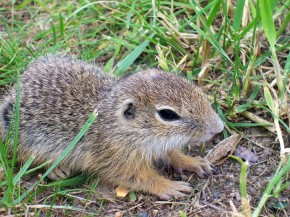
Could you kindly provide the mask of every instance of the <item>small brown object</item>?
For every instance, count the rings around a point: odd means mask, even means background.
[[[129,189],[121,187],[122,186],[118,186],[115,190],[117,198],[118,197],[123,198],[127,196],[129,192]]]
[[[123,216],[121,211],[117,211],[115,214],[115,217],[122,217]]]
[[[237,143],[240,141],[241,137],[241,136],[237,134],[229,137],[220,142],[207,154],[206,159],[210,162],[215,165],[220,165],[224,160],[222,159],[227,159],[227,156],[232,153],[233,153]]]
[[[192,190],[188,183],[179,181],[172,181],[161,175],[154,167],[154,163],[160,160],[174,166],[176,169],[193,171],[201,176],[212,171],[207,161],[199,158],[192,158],[182,153],[179,148],[190,141],[197,143],[211,139],[213,135],[222,131],[224,126],[221,120],[212,108],[206,97],[200,89],[184,78],[156,69],[148,69],[119,80],[114,79],[103,73],[97,66],[66,56],[57,56],[40,57],[30,64],[20,79],[21,88],[19,144],[18,153],[20,160],[25,161],[29,156],[35,155],[35,165],[55,161],[80,130],[94,110],[98,111],[98,118],[92,125],[85,135],[69,154],[49,176],[53,179],[67,176],[73,171],[79,171],[99,177],[103,182],[137,191],[149,192],[165,199],[175,196],[183,196],[183,192],[188,192]],[[2,140],[6,137],[11,120],[16,94],[15,85],[4,98],[1,104],[0,132]]]

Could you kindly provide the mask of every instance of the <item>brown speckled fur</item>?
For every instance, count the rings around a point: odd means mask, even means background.
[[[102,181],[140,191],[148,192],[164,198],[184,195],[180,192],[188,192],[192,189],[184,182],[173,182],[157,173],[153,165],[156,160],[163,159],[177,169],[194,171],[201,176],[211,172],[210,166],[205,160],[189,157],[178,151],[181,145],[190,142],[196,143],[208,140],[223,129],[223,124],[200,89],[187,80],[174,74],[155,69],[145,70],[120,80],[116,80],[101,72],[99,68],[94,65],[66,56],[57,55],[39,58],[32,62],[21,77],[20,125],[18,155],[20,160],[25,160],[31,155],[36,156],[35,165],[40,164],[50,160],[52,162],[57,159],[65,148],[73,139],[94,110],[98,110],[98,117],[86,134],[60,165],[73,171],[79,171],[100,177]],[[16,87],[13,87],[4,98],[0,108],[0,129],[3,140],[7,134],[16,95]],[[176,121],[165,121],[156,114],[159,109],[170,109],[176,112],[181,118]],[[131,105],[135,115],[131,118],[125,118],[124,112]]]

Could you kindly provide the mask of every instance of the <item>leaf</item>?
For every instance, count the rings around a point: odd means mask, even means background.
[[[266,102],[268,106],[271,110],[272,111],[274,112],[275,110],[275,106],[273,101],[272,96],[270,92],[268,87],[266,86],[264,86],[264,94],[266,101]]]
[[[216,165],[217,164],[219,164],[218,160],[219,161],[226,157],[229,153],[230,152],[232,153],[236,145],[241,138],[241,136],[239,135],[233,135],[229,137],[220,142],[207,154],[206,159],[210,162]]]
[[[185,212],[181,210],[179,211],[178,212],[180,217],[186,217],[187,216]]]
[[[130,191],[128,197],[129,195],[129,201],[131,202],[135,202],[137,200],[137,196],[135,192],[134,191]]]
[[[276,41],[276,33],[274,23],[273,16],[269,0],[259,0],[259,5],[261,17],[262,23],[264,30],[266,36],[269,42],[272,49],[274,48]]]
[[[166,71],[169,71],[169,68],[167,63],[167,59],[164,55],[164,54],[162,50],[160,47],[160,45],[156,45],[156,50],[158,54],[158,56],[156,56],[156,57],[161,68]]]

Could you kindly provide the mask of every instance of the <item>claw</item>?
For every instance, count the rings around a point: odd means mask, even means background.
[[[63,179],[69,177],[71,173],[69,169],[62,166],[58,167],[57,166],[54,170],[49,173],[47,177],[52,180],[56,180]]]
[[[218,173],[218,169],[216,167],[212,166],[211,168],[212,170],[212,174],[217,175]]]

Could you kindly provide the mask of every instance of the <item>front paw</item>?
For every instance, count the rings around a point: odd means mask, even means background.
[[[185,193],[189,193],[192,191],[192,187],[189,186],[189,183],[180,181],[170,181],[170,185],[166,188],[164,188],[162,192],[151,192],[156,195],[161,199],[164,200],[169,200],[173,197],[177,198],[178,197],[183,197],[187,195]],[[183,193],[181,192],[185,192]]]
[[[185,155],[182,153],[175,153],[174,158],[172,156],[171,160],[171,164],[176,171],[180,173],[185,170],[190,172],[194,172],[201,178],[205,178],[211,175],[214,171],[211,166],[209,162],[205,159],[198,157],[192,157]]]
[[[189,163],[184,169],[190,172],[194,172],[201,178],[206,178],[211,175],[214,171],[214,169],[212,168],[210,163],[205,159],[198,157],[194,157],[196,158],[191,158],[191,160],[187,163]]]

